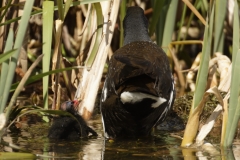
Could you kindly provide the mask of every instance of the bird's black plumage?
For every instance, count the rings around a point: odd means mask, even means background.
[[[101,110],[106,136],[114,138],[124,136],[142,136],[149,135],[152,128],[158,123],[162,122],[172,107],[175,96],[174,84],[167,56],[161,48],[152,42],[148,34],[148,23],[146,18],[142,9],[138,7],[129,7],[124,22],[124,46],[115,52],[109,63],[109,67],[102,94],[101,101]]]
[[[82,117],[78,114],[76,108],[77,110],[78,102],[76,101],[67,101],[63,103],[62,103],[60,109],[64,111],[68,112],[74,116],[76,118],[74,118],[70,116],[63,116],[55,117],[53,120],[53,122],[49,130],[48,137],[51,139],[70,139],[75,140],[73,139],[78,139],[81,137],[85,137],[89,136],[90,132],[93,136],[97,136],[97,134],[93,129],[89,127]]]

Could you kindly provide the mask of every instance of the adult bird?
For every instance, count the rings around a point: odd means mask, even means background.
[[[123,22],[124,32],[124,46],[116,51],[111,58],[109,64],[108,71],[101,97],[101,110],[104,128],[106,137],[112,138],[121,137],[127,137],[146,136],[150,134],[153,127],[157,124],[163,122],[163,121],[170,110],[173,104],[175,97],[174,83],[169,64],[168,58],[163,50],[158,46],[152,42],[148,34],[148,21],[144,14],[144,11],[138,7],[129,7]]]

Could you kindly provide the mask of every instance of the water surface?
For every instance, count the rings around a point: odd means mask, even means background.
[[[33,116],[26,116],[24,121],[17,123],[22,129],[18,132],[12,132],[3,138],[9,141],[28,150],[28,152],[38,155],[39,159],[45,158],[46,159],[73,159],[96,160],[135,160],[139,159],[144,160],[153,160],[190,159],[240,159],[240,140],[236,139],[232,150],[225,150],[223,154],[219,148],[220,134],[215,134],[206,140],[210,141],[215,146],[214,150],[207,151],[203,148],[185,149],[180,148],[181,140],[178,136],[182,136],[184,132],[171,133],[155,130],[154,135],[148,138],[133,139],[129,140],[115,140],[114,142],[106,140],[105,139],[102,134],[102,124],[100,115],[96,115],[93,119],[89,121],[89,125],[98,132],[98,137],[83,138],[75,141],[59,140],[49,140],[47,137],[49,123],[43,122],[40,118],[36,118],[32,121]],[[5,146],[4,151],[15,151],[10,148]]]

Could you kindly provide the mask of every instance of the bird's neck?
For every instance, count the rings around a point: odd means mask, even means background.
[[[124,45],[128,44],[132,42],[139,41],[151,41],[150,36],[149,38],[147,27],[142,23],[133,23],[136,21],[132,21],[134,22],[130,24],[125,26],[124,33]]]

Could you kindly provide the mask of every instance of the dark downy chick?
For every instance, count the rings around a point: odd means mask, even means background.
[[[53,122],[49,130],[49,132],[48,137],[51,139],[77,139],[83,137],[88,137],[90,133],[91,134],[94,136],[97,136],[97,133],[91,128],[90,128],[84,120],[77,112],[78,101],[67,101],[63,103],[62,102],[60,110],[66,111],[72,114],[76,119],[70,116],[63,116],[55,117],[53,120]]]

